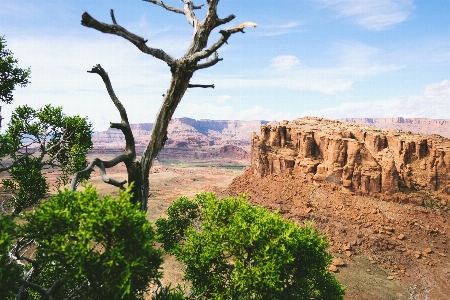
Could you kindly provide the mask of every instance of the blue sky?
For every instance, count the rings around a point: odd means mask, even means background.
[[[446,0],[413,1],[409,0],[284,0],[275,1],[221,0],[218,7],[219,18],[234,13],[237,18],[221,28],[228,28],[246,21],[256,22],[259,27],[246,29],[246,34],[234,34],[218,54],[224,60],[209,69],[197,71],[190,83],[215,84],[216,89],[189,89],[175,113],[175,117],[219,119],[241,119],[290,120],[308,115],[330,118],[359,117],[423,117],[450,120],[450,2]],[[31,67],[31,84],[26,88],[16,90],[14,105],[3,105],[3,115],[7,120],[14,106],[26,104],[37,108],[47,103],[64,107],[65,113],[86,116],[94,123],[96,130],[105,130],[111,121],[118,121],[119,116],[98,75],[85,72],[98,62],[108,71],[117,95],[126,108],[132,123],[153,122],[161,104],[162,96],[169,86],[170,73],[166,64],[157,59],[142,53],[130,43],[117,36],[107,35],[80,25],[82,12],[86,11],[100,21],[111,23],[109,9],[114,9],[117,22],[130,31],[148,39],[148,46],[162,49],[176,57],[182,56],[190,41],[192,30],[183,15],[173,13],[153,4],[137,0],[79,0],[75,1],[35,0],[0,0],[0,35],[4,35],[20,66]],[[181,0],[164,0],[167,5],[182,7]],[[196,11],[198,18],[203,18],[205,9]],[[216,31],[209,39],[213,43],[219,36]],[[194,1],[198,5],[207,1]]]

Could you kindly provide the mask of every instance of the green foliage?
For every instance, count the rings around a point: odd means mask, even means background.
[[[0,215],[0,283],[0,299],[6,299],[14,296],[14,292],[16,292],[18,287],[17,281],[21,274],[21,269],[18,265],[11,261],[8,254],[11,245],[16,235],[16,224],[11,216],[4,216]]]
[[[160,277],[159,268],[162,262],[161,253],[154,248],[155,233],[144,212],[139,211],[138,207],[130,202],[130,188],[120,194],[118,200],[108,196],[101,199],[93,187],[89,185],[84,192],[60,192],[33,212],[25,214],[25,224],[19,228],[19,235],[25,240],[33,239],[38,246],[35,256],[36,264],[40,270],[28,281],[48,290],[58,279],[63,282],[62,287],[53,294],[53,299],[64,299],[71,295],[70,299],[136,299],[155,280]],[[36,289],[30,288],[28,299],[41,299]]]
[[[29,82],[30,72],[30,68],[26,69],[22,69],[17,67],[18,60],[13,57],[13,53],[8,49],[6,47],[6,40],[0,36],[0,102],[3,102],[9,104],[13,102],[13,97],[12,92],[17,85],[23,87],[25,87]]]
[[[159,219],[156,223],[158,227],[158,240],[164,243],[165,250],[176,256],[178,260],[186,265],[185,278],[192,282],[194,294],[205,299],[343,299],[344,289],[328,270],[332,257],[327,251],[328,244],[325,237],[311,224],[299,225],[282,219],[278,213],[271,213],[264,208],[252,206],[247,202],[245,194],[237,198],[229,197],[221,201],[210,193],[203,193],[192,200],[182,197],[175,201],[168,211],[168,219]]]
[[[11,178],[3,180],[3,186],[17,190],[16,199],[15,203],[12,204],[15,209],[15,213],[19,213],[24,209],[36,203],[45,196],[48,190],[48,185],[41,171],[41,161],[37,157],[24,156],[20,161],[19,165],[10,169],[10,174]]]
[[[88,150],[92,148],[91,136],[92,132],[92,125],[84,118],[77,116],[65,116],[61,108],[48,105],[37,110],[25,105],[17,107],[12,115],[5,134],[0,134],[0,171],[9,171],[11,177],[9,182],[2,182],[8,186],[17,188],[17,195],[16,212],[20,212],[25,208],[36,203],[44,196],[48,189],[41,170],[55,168],[60,170],[60,174],[57,180],[57,187],[69,183],[71,175],[87,166],[86,154]],[[9,166],[4,165],[4,161],[9,161]]]
[[[172,288],[169,284],[169,286],[158,289],[155,294],[152,298],[152,300],[182,300],[186,299],[185,295],[185,291],[181,287],[179,284],[176,288]]]

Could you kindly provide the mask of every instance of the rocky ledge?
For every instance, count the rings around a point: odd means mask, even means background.
[[[372,127],[345,122],[312,117],[305,117],[290,122],[286,121],[272,125],[261,125],[261,135],[253,133],[251,147],[251,162],[254,175],[261,177],[272,174],[292,174],[299,175],[305,182],[322,181],[331,182],[341,186],[343,191],[364,195],[371,195],[379,193],[392,194],[403,190],[428,189],[450,194],[450,139],[437,135],[423,135],[392,129],[377,129]]]

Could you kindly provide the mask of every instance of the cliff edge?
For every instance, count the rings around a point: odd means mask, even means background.
[[[425,135],[408,133],[393,129],[378,129],[368,126],[351,123],[312,117],[306,117],[290,121],[286,121],[273,125],[260,125],[261,132],[259,136],[253,132],[251,144],[251,162],[254,175],[261,177],[272,174],[293,174],[298,175],[306,182],[325,181],[340,185],[343,191],[363,195],[371,195],[379,193],[391,194],[401,191],[427,188],[431,190],[450,194],[450,139],[437,135]]]

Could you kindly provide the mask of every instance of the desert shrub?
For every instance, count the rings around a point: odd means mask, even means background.
[[[5,215],[0,215],[0,284],[0,299],[6,299],[13,296],[18,287],[17,281],[20,277],[21,273],[21,268],[11,260],[8,253],[16,235],[16,224],[11,216]]]
[[[192,282],[193,293],[196,297],[206,299],[343,299],[344,289],[328,270],[332,257],[327,251],[328,243],[325,237],[310,222],[302,225],[284,220],[278,213],[272,213],[262,207],[249,205],[245,195],[241,195],[236,198],[230,197],[220,200],[212,193],[198,194],[193,200],[183,197],[176,200],[168,209],[168,218],[157,220],[157,236],[166,251],[176,256],[179,261],[186,265],[184,277]]]
[[[26,253],[19,259],[26,264],[24,271],[28,271],[28,279],[20,284],[27,289],[28,299],[42,299],[43,291],[51,292],[53,299],[137,299],[161,275],[159,269],[162,262],[161,252],[154,247],[155,233],[144,212],[140,211],[138,206],[130,202],[130,187],[126,192],[121,192],[118,199],[107,196],[101,199],[93,187],[89,186],[82,192],[62,191],[38,207],[35,211],[25,214],[23,225],[16,225],[15,233],[18,237],[14,246],[20,248],[32,241],[36,248],[34,253]]]

